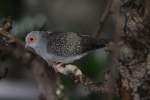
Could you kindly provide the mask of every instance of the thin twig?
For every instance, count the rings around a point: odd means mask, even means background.
[[[108,18],[110,13],[110,9],[112,4],[112,0],[108,0],[108,3],[104,11],[104,12],[101,17],[99,23],[98,27],[95,34],[94,33],[94,37],[99,37],[101,33],[106,21]]]

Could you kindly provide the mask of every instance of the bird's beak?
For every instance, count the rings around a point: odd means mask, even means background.
[[[27,44],[25,44],[26,51],[27,50],[33,52],[35,52],[33,48],[32,48]]]
[[[28,48],[29,47],[28,44],[25,44],[25,48]]]

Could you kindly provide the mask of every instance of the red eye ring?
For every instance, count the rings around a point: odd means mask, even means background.
[[[31,41],[35,40],[31,37],[28,39]]]
[[[33,37],[29,37],[28,39],[28,43],[32,43],[34,40],[34,38]]]

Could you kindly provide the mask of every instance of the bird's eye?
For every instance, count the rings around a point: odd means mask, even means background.
[[[30,37],[29,40],[30,43],[34,41],[34,38],[32,37]]]
[[[33,41],[33,38],[31,36],[30,41]]]

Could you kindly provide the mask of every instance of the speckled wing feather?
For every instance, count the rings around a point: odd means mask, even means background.
[[[97,40],[87,35],[82,35],[78,33],[68,32],[66,33],[50,33],[48,37],[48,44],[47,48],[48,52],[57,55],[55,56],[60,56],[65,57],[74,56],[82,54],[88,51],[89,51],[99,48],[104,45],[100,45],[97,41]]]

